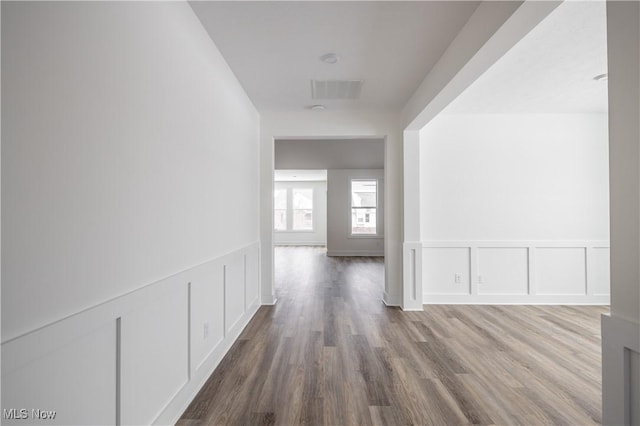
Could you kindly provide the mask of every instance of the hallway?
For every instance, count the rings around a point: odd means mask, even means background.
[[[262,306],[181,418],[179,425],[230,424],[318,424],[337,425],[354,424],[589,424],[601,422],[601,393],[600,314],[609,310],[606,306],[504,306],[428,305],[423,312],[403,312],[396,308],[386,308],[381,301],[383,270],[383,258],[326,257],[323,247],[280,247],[275,250],[277,304],[272,307]]]

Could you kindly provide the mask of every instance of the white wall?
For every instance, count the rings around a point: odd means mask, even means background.
[[[386,193],[385,216],[385,288],[383,297],[386,304],[397,305],[402,304],[402,174],[402,137],[397,115],[384,113],[332,111],[285,111],[261,113],[261,196],[262,299],[263,303],[274,303],[273,282],[272,236],[273,220],[273,191],[274,139],[337,138],[367,138],[372,137],[385,138],[385,189]]]
[[[636,2],[607,1],[607,43],[609,83],[609,116],[611,211],[611,315],[602,317],[603,393],[603,424],[609,425],[630,424],[640,424],[640,407],[638,396],[640,392],[640,374],[638,370],[640,355],[640,130],[638,118],[640,114],[640,4]]]
[[[254,312],[259,299],[258,113],[187,3],[102,3],[88,2],[2,3],[2,150],[2,370],[3,408],[19,407],[57,409],[56,422],[69,424],[173,422]],[[207,321],[210,332],[205,340],[202,329]]]
[[[327,181],[306,181],[302,182],[290,181],[286,181],[280,182],[276,181],[274,185],[276,189],[313,188],[313,231],[274,231],[274,244],[279,245],[326,245],[327,241]]]
[[[426,302],[537,302],[552,303],[589,302],[608,303],[608,143],[606,114],[578,115],[440,115],[422,131],[420,148],[422,213],[420,226],[424,246],[423,290]],[[462,275],[456,283],[455,274]]]
[[[327,204],[328,208],[327,221],[327,255],[332,256],[384,256],[384,170],[376,169],[329,169],[327,173],[327,191],[328,197]],[[350,218],[351,214],[350,195],[350,179],[378,179],[378,208],[377,221],[378,233],[377,237],[367,236],[350,236]]]
[[[384,168],[384,139],[309,139],[305,140],[275,140],[275,169],[347,169],[351,168],[364,169]]]

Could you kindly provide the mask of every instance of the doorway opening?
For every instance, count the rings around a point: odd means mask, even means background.
[[[384,208],[385,204],[384,186],[385,139],[381,137],[365,138],[281,138],[274,139],[273,222],[273,248],[274,288],[276,295],[290,285],[289,278],[295,275],[300,285],[325,278],[332,273],[324,269],[340,264],[349,265],[359,262],[377,262],[381,266],[377,271],[380,276],[371,281],[374,297],[382,300],[384,290],[385,222]],[[321,262],[310,260],[319,254],[330,259]],[[289,269],[293,265],[298,270],[294,273]]]

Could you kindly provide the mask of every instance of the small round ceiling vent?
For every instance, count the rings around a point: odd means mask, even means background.
[[[341,58],[338,54],[334,53],[328,53],[321,56],[320,55],[320,60],[328,64],[336,64]]]

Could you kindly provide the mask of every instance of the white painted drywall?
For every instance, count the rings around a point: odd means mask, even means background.
[[[2,60],[3,64],[2,123],[2,340],[6,340],[247,245],[258,240],[258,113],[187,3],[82,3],[2,3]]]
[[[327,254],[331,256],[384,256],[384,202],[384,170],[378,169],[329,169],[327,173]],[[350,236],[351,201],[350,196],[350,179],[378,179],[378,212],[377,219],[378,233],[376,237],[368,236]]]
[[[285,189],[291,193],[291,189],[296,188],[309,188],[313,189],[313,230],[309,231],[274,231],[274,244],[279,245],[326,245],[327,241],[327,181],[307,181],[303,182],[293,181],[280,182],[276,181],[274,185],[275,189]]]
[[[276,170],[285,169],[347,169],[351,168],[366,169],[384,168],[384,139],[322,139],[290,140],[275,140],[275,166]]]
[[[273,284],[273,260],[272,256],[273,234],[273,181],[274,159],[274,139],[303,139],[312,137],[323,138],[352,138],[385,137],[385,165],[384,169],[386,198],[385,203],[385,237],[384,241],[385,263],[385,288],[383,297],[386,303],[399,306],[402,302],[402,146],[402,134],[396,114],[361,111],[354,112],[334,111],[287,111],[277,112],[261,112],[261,248],[262,260],[261,291],[263,303],[274,303]]]
[[[609,240],[608,194],[608,144],[606,115],[503,115],[490,115],[442,115],[433,120],[421,133],[421,191],[424,207],[421,226],[424,240]]]

